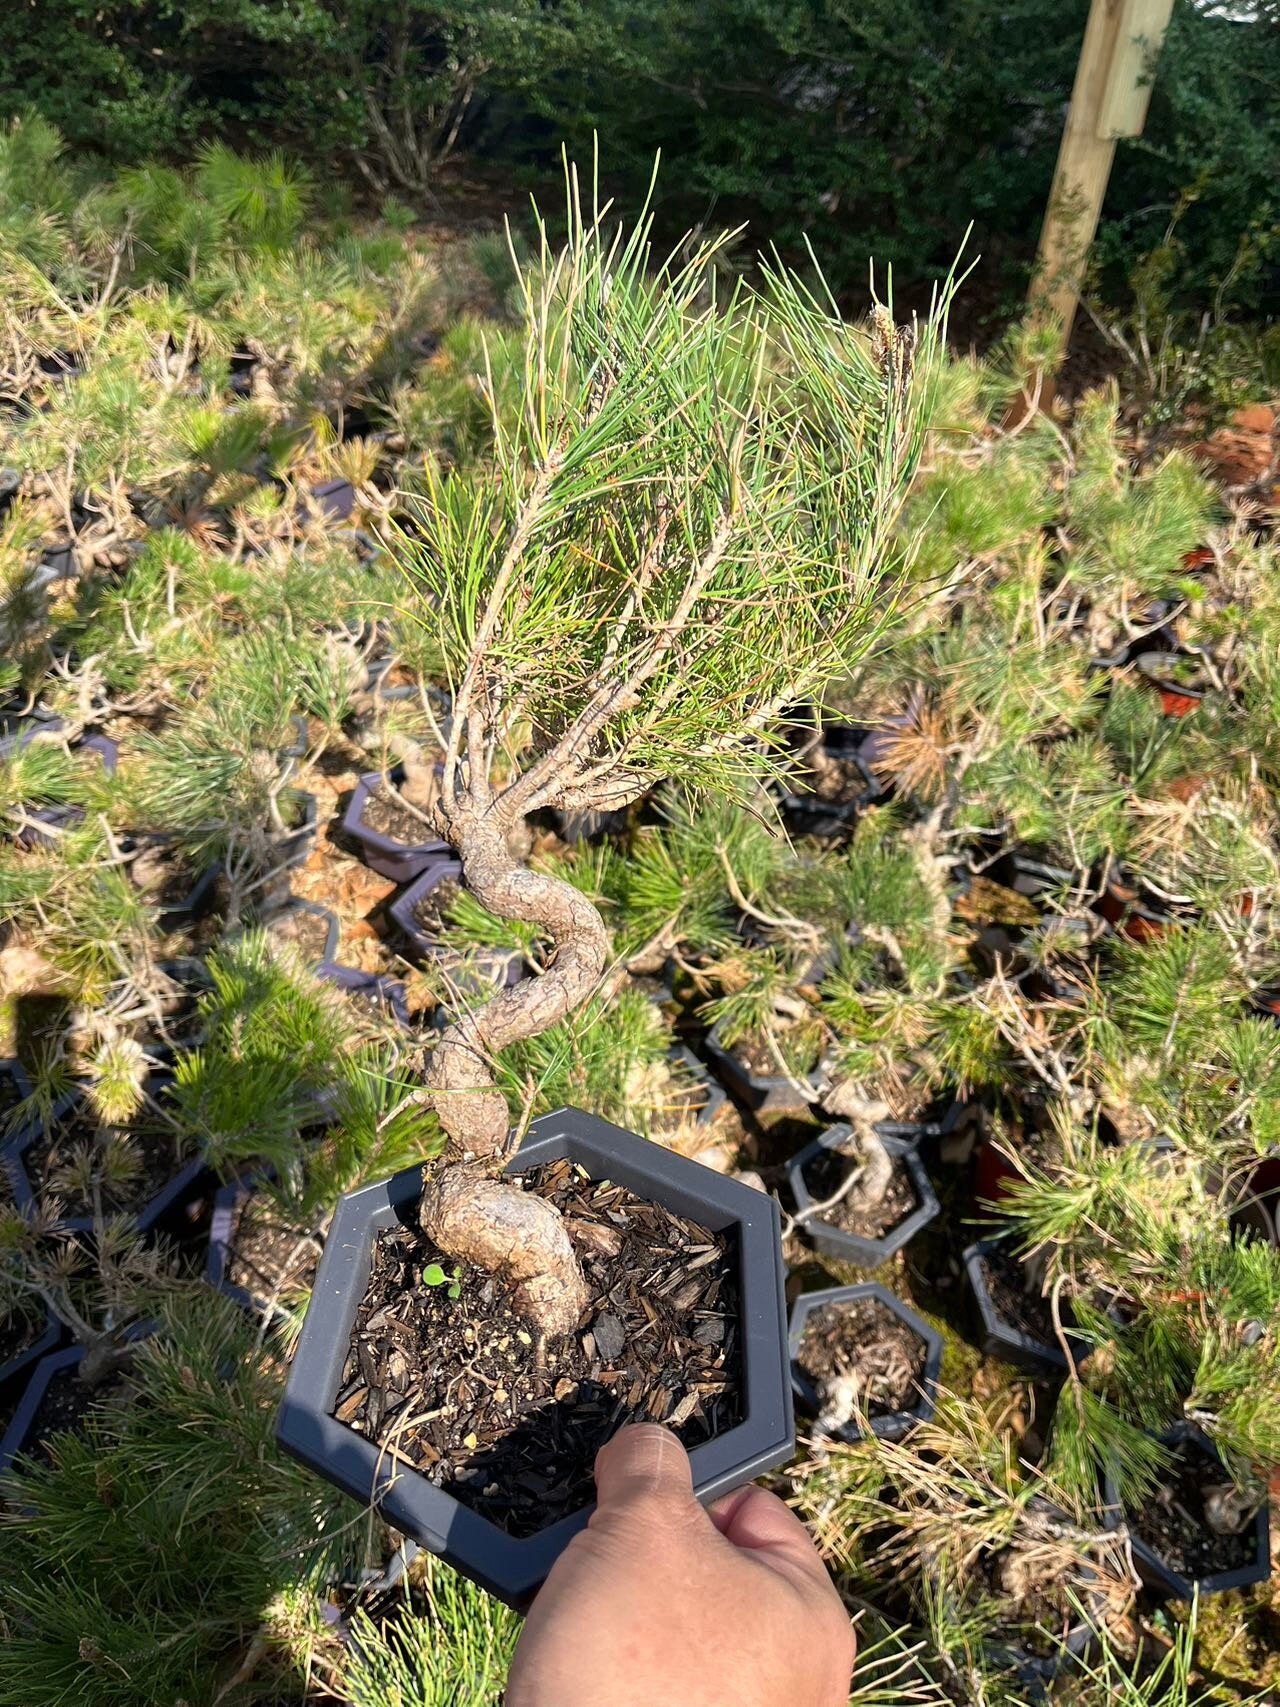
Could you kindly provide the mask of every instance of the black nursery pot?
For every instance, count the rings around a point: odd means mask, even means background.
[[[246,1309],[253,1310],[261,1307],[249,1292],[228,1278],[234,1232],[239,1212],[255,1189],[255,1181],[251,1176],[231,1179],[220,1187],[214,1198],[204,1273],[204,1279],[218,1291]]]
[[[74,1346],[60,1351],[51,1352],[38,1361],[31,1372],[21,1399],[0,1440],[0,1476],[7,1474],[13,1467],[15,1459],[28,1450],[32,1443],[32,1433],[39,1408],[53,1379],[65,1371],[77,1368],[84,1355],[82,1347]]]
[[[307,791],[296,790],[293,797],[300,810],[299,822],[275,842],[275,869],[283,871],[297,868],[305,863],[310,854],[317,833],[318,811],[316,797]]]
[[[818,1219],[803,1221],[802,1231],[822,1255],[867,1269],[876,1268],[888,1260],[941,1212],[930,1178],[911,1138],[893,1136],[878,1126],[876,1130],[892,1160],[900,1164],[915,1192],[916,1204],[896,1225],[877,1238],[867,1238]],[[805,1179],[805,1170],[819,1158],[848,1139],[852,1130],[846,1122],[832,1126],[796,1154],[787,1164],[786,1177],[799,1212],[808,1211],[817,1200]]]
[[[1043,1377],[1065,1374],[1068,1366],[1066,1357],[1057,1342],[1022,1330],[1006,1318],[997,1305],[984,1261],[1007,1250],[1004,1238],[996,1237],[977,1242],[963,1251],[962,1260],[980,1321],[979,1342],[984,1353],[998,1358],[1031,1375]],[[1086,1348],[1067,1337],[1078,1359]]]
[[[0,1477],[9,1472],[20,1455],[31,1452],[43,1435],[35,1433],[40,1408],[52,1383],[67,1372],[78,1369],[85,1356],[85,1347],[75,1345],[46,1354],[35,1364],[17,1408],[0,1438]],[[145,1321],[134,1324],[124,1335],[125,1343],[135,1343],[155,1333],[155,1322]]]
[[[805,1077],[797,1077],[795,1081],[783,1075],[764,1075],[749,1070],[721,1039],[720,1028],[718,1024],[707,1034],[703,1045],[714,1068],[735,1096],[758,1114],[796,1114],[808,1116],[818,1096],[819,1067]]]
[[[17,1209],[26,1216],[34,1213],[43,1180],[32,1176],[27,1153],[62,1119],[73,1111],[81,1098],[81,1092],[72,1091],[55,1103],[49,1113],[48,1124],[39,1116],[15,1132],[0,1151],[0,1160],[7,1175]],[[129,1217],[130,1223],[139,1233],[149,1232],[168,1216],[196,1198],[208,1171],[208,1165],[203,1156],[198,1155],[177,1166],[172,1174],[147,1202]],[[55,1229],[64,1232],[93,1233],[94,1221],[92,1214],[61,1215]],[[152,1080],[153,1088],[161,1088],[165,1080]]]
[[[354,511],[356,496],[352,483],[344,477],[335,477],[311,488],[309,495],[310,502],[318,512],[321,520],[327,523],[343,522],[349,520]],[[300,517],[306,520],[307,510],[305,504],[300,507]]]
[[[366,972],[334,962],[326,961],[315,967],[315,975],[323,981],[331,983],[357,998],[364,999],[383,1008],[389,1018],[405,1028],[410,1028],[411,1020],[405,997],[405,988],[402,982],[389,976]]]
[[[404,937],[408,957],[418,964],[434,960],[449,970],[455,952],[441,946],[418,921],[417,909],[441,883],[463,881],[463,866],[448,849],[448,857],[432,862],[388,908],[389,916]],[[495,948],[476,949],[472,958],[472,968],[459,966],[451,971],[458,988],[464,992],[482,994],[512,986],[524,979],[527,969],[523,954],[519,950]]]
[[[885,791],[866,759],[866,751],[873,734],[871,726],[833,722],[822,724],[817,742],[831,758],[849,764],[855,771],[858,782],[845,799],[828,799],[809,789],[786,790],[779,799],[779,807],[789,830],[824,840],[835,840],[847,834],[866,805],[880,797]]]
[[[356,1315],[365,1293],[378,1233],[413,1220],[421,1192],[421,1170],[413,1166],[386,1180],[344,1195],[336,1209],[277,1422],[277,1435],[283,1448],[359,1501],[376,1503],[385,1520],[513,1607],[526,1605],[572,1537],[585,1528],[589,1506],[528,1537],[514,1538],[333,1417]],[[778,1207],[770,1197],[579,1110],[564,1109],[535,1120],[507,1172],[569,1158],[598,1180],[606,1179],[715,1231],[734,1230],[738,1252],[739,1330],[743,1371],[743,1421],[690,1451],[695,1491],[703,1501],[719,1497],[791,1457],[794,1443]]]
[[[230,1278],[236,1250],[236,1239],[242,1213],[256,1193],[275,1176],[271,1169],[237,1177],[223,1184],[214,1196],[204,1271],[204,1279],[219,1292],[255,1316],[279,1321],[281,1312],[268,1296],[253,1292]]]
[[[934,1415],[943,1348],[942,1336],[905,1303],[880,1284],[869,1282],[856,1285],[829,1288],[801,1295],[795,1300],[790,1317],[789,1339],[792,1391],[797,1402],[813,1415],[821,1409],[820,1398],[798,1360],[810,1314],[826,1307],[852,1304],[869,1299],[877,1301],[913,1331],[925,1345],[925,1363],[918,1382],[918,1397],[914,1406],[868,1419],[871,1431],[880,1438],[897,1439],[918,1424],[929,1420]],[[865,1431],[854,1421],[837,1431],[832,1438],[851,1444],[865,1438]]]
[[[428,835],[426,826],[422,825],[423,839],[414,843],[403,843],[372,828],[364,822],[364,813],[374,791],[383,783],[397,788],[404,778],[403,768],[395,767],[385,778],[381,772],[364,773],[360,778],[341,819],[341,829],[359,846],[363,860],[374,872],[397,884],[411,883],[429,868],[441,862],[454,862],[456,857],[450,845]]]
[[[303,963],[312,966],[333,961],[338,949],[340,934],[340,926],[336,915],[329,909],[301,898],[294,898],[273,914],[267,922],[269,927],[291,919],[311,918],[320,922],[324,929],[323,945],[319,953],[312,956],[302,955]]]
[[[1264,1497],[1249,1528],[1243,1533],[1249,1538],[1249,1561],[1236,1568],[1191,1578],[1168,1562],[1128,1524],[1129,1538],[1134,1564],[1145,1586],[1154,1593],[1190,1601],[1197,1591],[1202,1595],[1237,1589],[1267,1580],[1270,1575],[1270,1538],[1269,1501]],[[1218,1473],[1218,1480],[1227,1481],[1228,1472],[1211,1440],[1193,1424],[1182,1422],[1158,1437],[1164,1447],[1185,1449],[1203,1458],[1207,1471]],[[1104,1477],[1105,1503],[1103,1517],[1106,1528],[1115,1531],[1128,1522],[1114,1472],[1109,1470]]]

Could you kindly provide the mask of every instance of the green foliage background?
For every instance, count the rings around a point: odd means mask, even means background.
[[[808,231],[833,277],[857,284],[869,252],[911,280],[949,261],[972,220],[991,311],[1011,306],[1035,246],[1088,0],[940,0],[925,8],[884,0],[554,0],[405,0],[394,8],[363,0],[38,0],[25,0],[0,15],[0,117],[34,104],[77,146],[123,161],[189,149],[212,134],[235,144],[278,142],[381,190],[424,194],[457,121],[465,147],[541,170],[555,166],[562,141],[581,160],[599,131],[610,180],[639,195],[660,143],[669,163],[664,193],[671,222],[753,220],[752,241],[791,247]],[[1163,241],[1173,212],[1181,206],[1170,284],[1175,296],[1201,307],[1216,297],[1255,314],[1274,310],[1280,277],[1275,264],[1280,173],[1280,4],[1259,0],[1247,22],[1216,15],[1202,0],[1178,0],[1144,138],[1121,146],[1100,251],[1111,290]]]

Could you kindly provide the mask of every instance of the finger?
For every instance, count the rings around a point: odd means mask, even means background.
[[[694,1504],[690,1463],[685,1448],[673,1433],[653,1423],[625,1426],[598,1453],[595,1465],[598,1511],[607,1512],[631,1503],[657,1501],[664,1504]]]
[[[750,1485],[716,1502],[708,1509],[713,1523],[726,1540],[743,1551],[765,1554],[784,1560],[814,1579],[827,1580],[825,1567],[812,1540],[802,1522],[777,1495],[755,1485]]]

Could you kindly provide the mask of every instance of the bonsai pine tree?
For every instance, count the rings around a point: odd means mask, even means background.
[[[470,891],[495,916],[531,922],[553,946],[545,972],[455,1019],[434,1050],[427,1083],[448,1144],[424,1172],[422,1227],[444,1252],[506,1277],[518,1306],[545,1339],[573,1328],[585,1298],[569,1234],[549,1204],[499,1179],[511,1149],[508,1103],[495,1084],[494,1055],[558,1022],[597,988],[611,950],[607,928],[591,899],[559,876],[527,868],[518,851],[526,818],[543,807],[575,812],[617,809],[672,774],[689,788],[741,794],[771,763],[770,721],[864,651],[892,616],[895,577],[887,571],[894,519],[919,457],[935,327],[925,327],[925,348],[877,307],[869,336],[845,324],[784,271],[772,272],[761,295],[708,296],[716,242],[655,267],[646,220],[627,236],[610,230],[601,211],[586,213],[571,175],[567,245],[553,252],[545,235],[522,284],[527,331],[523,386],[513,425],[494,421],[494,469],[432,482],[404,559],[417,595],[409,616],[435,632],[452,695],[432,819],[460,854]]]

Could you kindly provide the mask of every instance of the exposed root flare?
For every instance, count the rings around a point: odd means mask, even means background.
[[[446,1253],[506,1280],[513,1286],[516,1308],[547,1338],[555,1338],[573,1331],[589,1299],[564,1222],[552,1205],[531,1193],[463,1164],[426,1176],[419,1214],[423,1231]]]

